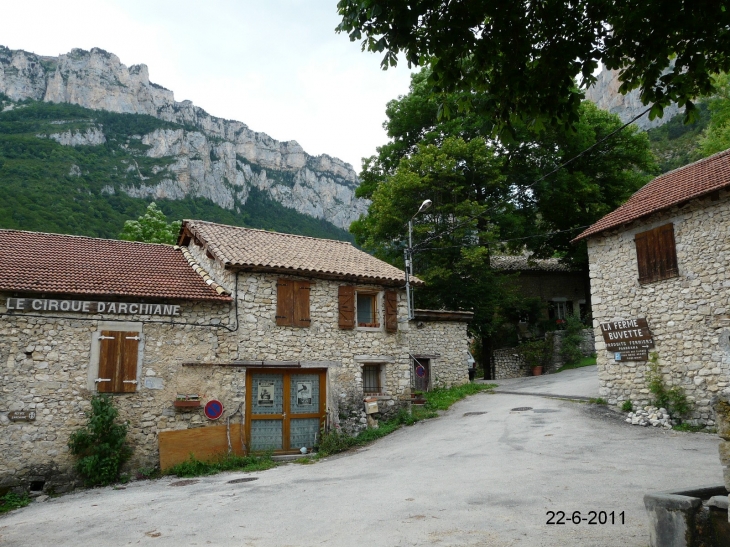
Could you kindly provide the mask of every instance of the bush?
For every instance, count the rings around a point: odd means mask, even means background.
[[[131,456],[132,450],[126,442],[127,425],[115,423],[118,413],[109,395],[95,395],[91,400],[92,411],[88,413],[88,423],[84,428],[72,433],[68,443],[71,453],[80,458],[76,464],[75,468],[83,478],[86,486],[108,485],[118,480],[122,466]]]
[[[658,407],[666,409],[673,418],[683,417],[688,414],[691,409],[691,405],[687,398],[683,388],[679,386],[667,387],[664,382],[659,363],[659,357],[657,353],[653,352],[650,357],[649,371],[646,376],[648,389],[654,396],[653,404]]]
[[[30,504],[31,500],[27,494],[18,495],[10,492],[0,497],[0,514],[8,512],[15,509],[24,507]]]
[[[582,331],[585,326],[578,315],[574,314],[567,317],[565,324],[564,333],[561,344],[560,352],[565,364],[570,365],[579,362],[583,356],[580,348],[582,340]]]
[[[631,401],[627,400],[622,403],[621,410],[624,412],[629,412],[633,411],[633,405]]]

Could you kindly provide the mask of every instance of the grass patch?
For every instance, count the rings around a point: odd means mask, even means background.
[[[593,356],[585,357],[580,360],[576,363],[563,365],[555,372],[558,373],[567,370],[580,368],[590,366],[596,365],[596,357],[594,354]]]
[[[380,423],[378,429],[370,428],[366,429],[354,436],[338,431],[331,431],[321,436],[316,458],[321,458],[371,443],[393,432],[403,426],[408,426],[422,420],[438,416],[438,410],[446,410],[456,402],[470,395],[485,391],[490,391],[495,388],[497,384],[478,384],[470,383],[450,388],[438,388],[423,394],[426,402],[421,408],[413,407],[411,413],[402,408],[392,419]]]
[[[213,460],[207,461],[203,461],[199,460],[192,455],[184,462],[178,464],[166,470],[164,474],[169,475],[175,475],[179,477],[191,477],[212,475],[227,471],[245,471],[249,472],[269,469],[278,465],[273,460],[270,453],[244,456],[229,455],[225,455]]]
[[[8,493],[0,497],[0,514],[9,512],[10,511],[27,506],[31,503],[30,497],[25,493],[20,495],[12,493]]]
[[[696,433],[699,432],[703,432],[707,431],[706,427],[701,425],[693,425],[686,423],[681,423],[681,424],[674,425],[672,429],[676,431]]]
[[[588,404],[606,405],[608,404],[606,400],[602,398],[598,397],[600,398],[590,398],[588,402],[590,403]]]

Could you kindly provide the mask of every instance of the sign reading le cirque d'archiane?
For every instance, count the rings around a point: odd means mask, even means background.
[[[46,313],[53,312],[69,312],[95,314],[118,314],[180,316],[180,305],[145,303],[108,302],[25,298],[7,298],[7,311],[34,312]]]

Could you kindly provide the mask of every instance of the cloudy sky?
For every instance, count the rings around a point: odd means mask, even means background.
[[[361,52],[359,43],[351,43],[346,35],[333,32],[339,21],[336,11],[337,0],[63,0],[3,2],[0,18],[0,45],[47,55],[59,55],[76,47],[88,50],[95,46],[116,54],[125,65],[147,63],[151,81],[173,90],[177,101],[188,99],[214,115],[240,121],[279,140],[297,140],[310,155],[326,153],[349,162],[359,171],[362,157],[374,154],[376,147],[387,142],[382,126],[386,102],[407,92],[410,72],[405,65],[382,72],[379,55]]]

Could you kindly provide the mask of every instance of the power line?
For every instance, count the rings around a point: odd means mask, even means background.
[[[551,232],[546,234],[537,234],[501,240],[491,241],[487,243],[487,245],[507,243],[509,242],[529,239],[534,238],[546,238],[558,234],[584,229],[591,225],[586,225],[584,226],[574,227],[569,229]],[[419,250],[436,250],[454,248],[476,247],[483,245],[476,244],[471,245],[455,245],[440,247],[419,247]]]
[[[572,158],[561,164],[551,171],[525,187],[524,190],[529,189],[565,167],[595,148],[645,115],[651,110],[651,106],[633,118],[592,145],[582,151]],[[411,252],[416,249],[420,249],[424,245],[436,239],[440,238],[449,234],[461,227],[486,214],[495,210],[499,206],[493,206],[480,213],[469,218],[448,230],[440,234],[435,235],[412,247]]]

